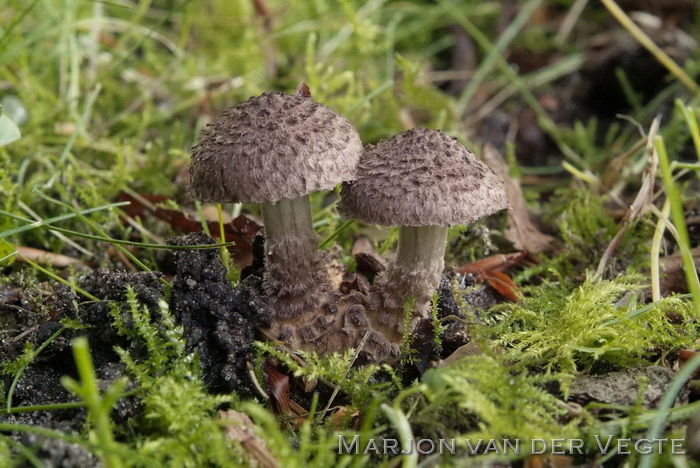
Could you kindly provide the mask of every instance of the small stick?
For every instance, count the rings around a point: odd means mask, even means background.
[[[352,360],[349,365],[344,375],[344,379],[347,376],[354,363],[362,350],[369,336],[369,332],[366,332],[363,337],[357,349],[356,350]],[[336,385],[332,394],[326,406],[322,412],[320,418],[322,420],[330,409],[333,402],[340,390],[340,386]]]

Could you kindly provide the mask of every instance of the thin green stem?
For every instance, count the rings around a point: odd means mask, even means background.
[[[12,400],[15,389],[18,383],[26,368],[24,365],[15,375],[8,391],[6,408],[6,412],[11,412],[12,406]],[[68,328],[66,327],[62,327],[41,344],[31,355],[30,363],[37,356],[52,342],[61,334]]]
[[[510,22],[504,33],[500,34],[498,39],[480,65],[466,87],[456,104],[458,115],[462,115],[472,99],[478,88],[502,56],[505,50],[525,25],[535,11],[541,4],[543,0],[530,0],[521,7],[518,14],[514,20]]]
[[[657,409],[656,415],[652,421],[647,434],[647,439],[654,440],[659,439],[670,414],[671,408],[674,404],[680,392],[692,375],[700,366],[700,354],[697,354],[691,359],[679,370],[671,381]],[[651,468],[654,464],[657,453],[654,451],[647,456],[641,458],[640,468]]]
[[[666,193],[671,205],[671,217],[679,237],[679,249],[683,264],[688,289],[692,295],[696,316],[700,318],[700,283],[691,250],[690,243],[685,217],[682,200],[677,187],[673,179],[668,157],[662,136],[657,136],[655,140],[655,148],[659,156],[659,167],[664,184]]]
[[[346,221],[327,237],[319,244],[319,249],[323,249],[328,245],[335,239],[343,232],[351,226],[355,221],[354,219],[349,219],[351,220]]]
[[[97,386],[95,370],[90,353],[87,339],[84,337],[79,337],[74,340],[72,345],[73,353],[81,384],[81,395],[87,406],[95,428],[97,438],[100,446],[109,449],[114,445],[114,440],[108,411],[102,406],[102,400]],[[108,451],[102,454],[107,465],[112,468],[118,468],[122,466],[120,458]]]
[[[64,202],[55,199],[43,193],[37,189],[33,189],[35,193],[46,200],[64,207],[74,213],[94,231],[107,238],[111,238],[102,228],[79,212],[76,208]],[[145,271],[149,271],[151,270],[135,256],[121,245],[115,244],[115,247],[126,256],[140,268]],[[164,278],[159,278],[159,280],[165,287],[170,287],[170,285]]]
[[[46,229],[50,231],[54,231],[69,235],[86,239],[100,241],[112,244],[116,244],[125,245],[147,249],[176,250],[187,250],[208,249],[226,247],[237,245],[234,241],[221,243],[203,245],[187,246],[170,245],[166,244],[145,243],[92,235],[51,225],[49,222],[44,225],[38,227]],[[12,213],[0,210],[0,214],[25,222],[34,223],[34,221]]]
[[[129,205],[131,202],[119,202],[75,212],[41,220],[32,222],[29,224],[0,233],[0,239],[8,237],[29,230],[50,225],[56,222],[99,211],[115,207]],[[0,214],[16,216],[4,211],[0,211]]]

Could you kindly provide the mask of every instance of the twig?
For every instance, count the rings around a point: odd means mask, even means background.
[[[600,260],[595,274],[597,278],[601,278],[608,262],[612,257],[622,238],[634,221],[645,214],[650,209],[654,208],[652,201],[654,193],[654,185],[658,164],[658,157],[654,149],[654,139],[658,132],[661,118],[657,116],[652,123],[647,139],[646,150],[648,161],[643,177],[642,185],[635,199],[620,223],[620,228],[606,249]]]
[[[356,350],[352,360],[348,366],[344,374],[344,378],[347,377],[349,372],[363,348],[369,336],[369,332],[366,332],[358,346]],[[320,419],[322,420],[330,409],[333,402],[340,390],[340,386],[336,385],[332,394],[327,404],[321,414]]]

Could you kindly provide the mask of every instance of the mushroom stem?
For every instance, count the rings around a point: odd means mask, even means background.
[[[372,316],[373,325],[378,326],[385,335],[394,340],[401,340],[405,313],[404,309],[409,300],[413,298],[414,320],[428,317],[428,305],[432,298],[433,292],[438,288],[444,265],[444,257],[448,228],[439,226],[401,226],[399,230],[399,241],[396,255],[387,268],[376,280],[372,292],[379,307]]]
[[[319,240],[313,229],[308,195],[292,199],[282,199],[275,203],[261,203],[261,210],[264,221],[266,238],[265,245],[265,262],[264,287],[275,322],[280,326],[287,322],[294,322],[305,312],[313,312],[326,298],[326,292],[330,290],[330,286],[322,255],[318,249]]]

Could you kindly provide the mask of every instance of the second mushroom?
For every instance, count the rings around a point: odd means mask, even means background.
[[[419,320],[428,318],[430,300],[439,283],[444,267],[444,257],[448,226],[468,224],[509,206],[502,182],[491,169],[484,164],[455,138],[438,131],[418,128],[394,136],[368,148],[361,159],[356,179],[343,184],[338,210],[346,216],[368,223],[400,227],[397,253],[386,270],[376,280],[372,287],[368,315],[373,329],[383,334],[390,342],[399,343],[404,335],[405,306],[413,299],[413,312],[409,320],[409,332]]]

